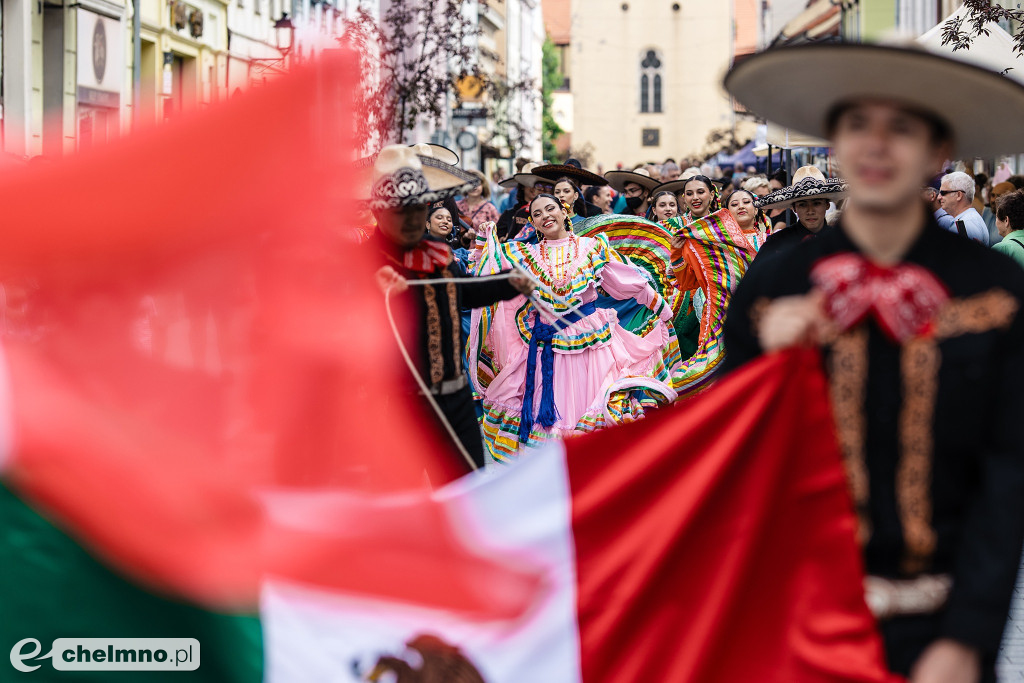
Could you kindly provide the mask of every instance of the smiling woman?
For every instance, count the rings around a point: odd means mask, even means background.
[[[533,295],[565,318],[565,325],[541,316],[533,302],[522,297],[474,312],[469,348],[474,386],[483,397],[485,443],[492,461],[513,461],[520,447],[636,419],[652,408],[677,398],[670,379],[681,360],[672,324],[673,309],[653,287],[645,273],[611,248],[605,236],[579,237],[572,232],[565,206],[552,195],[541,194],[530,203],[530,217],[541,239],[538,244],[498,241],[493,224],[484,224],[478,239],[477,275],[484,275],[519,266],[540,283]],[[639,330],[624,329],[614,309],[597,306],[599,287],[614,300],[633,300],[652,312]]]

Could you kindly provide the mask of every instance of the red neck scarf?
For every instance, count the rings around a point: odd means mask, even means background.
[[[872,263],[859,254],[845,253],[825,258],[817,262],[811,270],[811,281],[825,296],[825,309],[832,319],[843,332],[858,324],[869,315],[873,316],[884,333],[893,341],[901,344],[914,337],[927,334],[938,311],[949,298],[948,290],[936,276],[921,266],[905,263],[890,267],[882,267]]]
[[[448,266],[452,261],[452,251],[446,243],[423,239],[416,246],[403,252],[402,257],[403,266],[411,270],[422,273],[431,273],[438,268]]]

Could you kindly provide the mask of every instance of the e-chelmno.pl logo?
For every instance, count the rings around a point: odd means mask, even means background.
[[[85,670],[98,671],[193,671],[198,669],[200,664],[200,645],[198,640],[189,638],[61,638],[55,639],[49,652],[43,656],[40,640],[26,637],[15,644],[10,653],[11,664],[16,670],[28,673],[40,668],[42,660],[50,659],[54,669],[65,671]]]

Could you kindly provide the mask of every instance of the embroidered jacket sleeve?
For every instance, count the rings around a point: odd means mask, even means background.
[[[597,236],[600,246],[594,260],[601,286],[613,298],[621,300],[634,299],[641,305],[654,312],[663,321],[670,321],[674,316],[672,309],[658,292],[653,287],[644,275],[635,265],[622,259],[609,245],[605,236],[601,234]]]
[[[1024,536],[1024,446],[1019,423],[1019,407],[1024,396],[1024,313],[1019,308],[1010,328],[1001,335],[994,350],[996,369],[984,377],[995,411],[986,422],[992,427],[978,434],[979,446],[976,453],[978,478],[976,489],[966,510],[961,539],[954,562],[954,584],[942,625],[942,635],[969,644],[992,656],[998,651],[1018,570]]]

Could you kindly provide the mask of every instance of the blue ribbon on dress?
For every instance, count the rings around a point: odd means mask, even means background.
[[[535,422],[546,428],[552,427],[558,419],[558,414],[554,396],[554,350],[552,341],[558,330],[553,326],[542,322],[539,313],[535,317],[530,341],[526,372],[526,380],[519,427],[519,443],[527,443]],[[542,344],[541,355],[541,401],[535,420],[533,407],[535,391],[536,364],[538,352]],[[591,302],[581,305],[577,311],[564,314],[565,318],[573,323],[596,312],[596,305]]]

